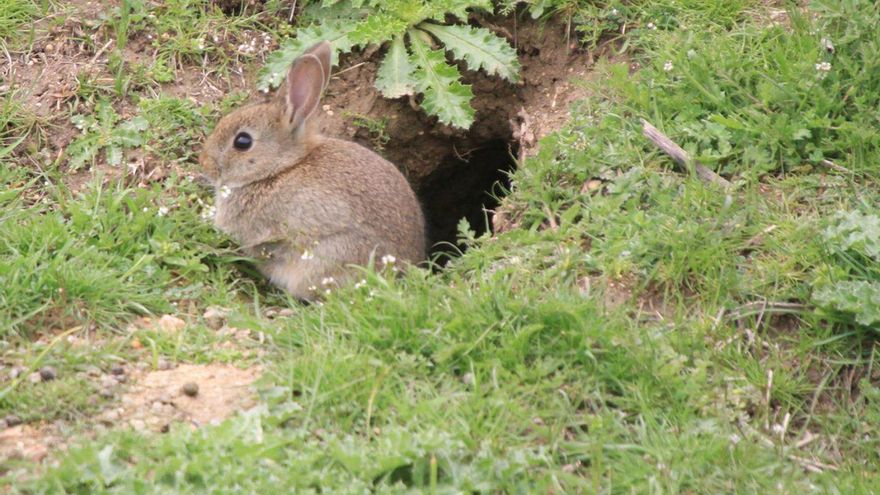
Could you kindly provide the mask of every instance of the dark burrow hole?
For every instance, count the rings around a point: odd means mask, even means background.
[[[391,99],[384,98],[374,89],[376,75],[384,54],[382,50],[356,51],[340,57],[340,71],[336,73],[324,98],[326,117],[323,130],[326,134],[351,139],[375,150],[402,170],[420,199],[426,217],[431,258],[442,264],[465,249],[459,242],[459,222],[466,218],[470,229],[480,236],[492,230],[494,211],[510,187],[510,175],[516,168],[519,157],[531,154],[543,134],[562,125],[568,118],[567,106],[585,92],[569,82],[574,77],[584,77],[592,63],[592,55],[580,50],[568,39],[566,27],[562,24],[519,22],[514,18],[470,19],[478,25],[490,27],[517,47],[521,65],[520,80],[515,83],[469,69],[464,63],[457,63],[463,82],[472,86],[475,120],[468,130],[455,129],[440,123],[421,109],[422,95]]]
[[[487,141],[470,145],[471,149],[462,149],[451,143],[452,152],[442,159],[438,168],[423,179],[417,192],[421,201],[426,219],[431,256],[437,258],[438,262],[445,263],[449,258],[465,248],[459,244],[459,224],[462,219],[467,220],[470,229],[478,236],[491,231],[493,211],[510,188],[510,174],[516,169],[516,145],[504,139],[492,139]]]

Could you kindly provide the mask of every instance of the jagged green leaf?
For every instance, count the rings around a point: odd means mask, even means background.
[[[417,89],[425,95],[421,104],[427,113],[437,116],[440,122],[459,128],[468,129],[474,120],[475,112],[469,101],[474,97],[470,86],[462,83],[457,68],[447,64],[443,50],[432,50],[425,41],[421,39],[422,34],[416,30],[409,30],[409,37],[413,55],[413,63],[417,68],[414,73]]]
[[[461,20],[467,20],[468,14],[468,10],[476,8],[492,12],[493,8],[491,0],[433,0],[429,2],[430,13],[428,17],[437,20],[442,21],[446,14],[451,14]]]
[[[869,326],[880,323],[880,282],[859,280],[857,281],[841,281],[818,289],[813,295],[813,299],[819,306],[836,310],[850,315],[861,325]]]
[[[312,25],[298,30],[296,38],[286,40],[281,44],[280,48],[269,55],[265,65],[260,71],[257,84],[257,88],[262,91],[267,91],[278,86],[283,81],[292,62],[308,48],[319,41],[328,40],[333,46],[333,53],[331,61],[335,66],[338,54],[350,52],[355,44],[350,41],[348,37],[350,25],[343,22],[328,22],[320,25]]]
[[[395,38],[391,43],[388,51],[378,71],[375,86],[385,97],[392,98],[413,94],[416,82],[413,75],[415,68],[410,59],[402,36]]]
[[[429,23],[422,23],[418,27],[430,33],[443,43],[456,59],[464,60],[470,69],[475,70],[482,69],[491,75],[497,75],[509,81],[517,81],[519,74],[519,63],[515,49],[509,45],[507,41],[484,28],[478,28],[466,25],[441,25]]]
[[[383,13],[379,13],[367,17],[354,25],[348,37],[351,42],[356,45],[362,46],[373,43],[381,43],[404,33],[408,27],[405,21],[396,16]]]

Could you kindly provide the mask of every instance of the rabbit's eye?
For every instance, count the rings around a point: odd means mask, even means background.
[[[235,136],[233,144],[236,149],[243,151],[250,149],[253,143],[253,139],[250,134],[244,132],[240,132]]]

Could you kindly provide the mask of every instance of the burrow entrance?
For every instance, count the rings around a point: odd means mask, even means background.
[[[363,52],[343,57],[324,99],[323,131],[330,135],[350,138],[372,148],[402,169],[421,201],[429,228],[429,240],[433,253],[457,251],[458,223],[466,218],[471,229],[481,234],[491,229],[493,211],[510,186],[509,175],[516,168],[517,160],[533,151],[540,137],[560,127],[567,120],[570,103],[585,96],[587,90],[578,81],[588,77],[593,55],[578,49],[575,41],[567,39],[565,25],[551,22],[542,25],[532,21],[521,23],[515,18],[472,18],[470,22],[490,29],[516,46],[522,66],[520,81],[515,84],[458,66],[466,82],[472,85],[477,120],[468,131],[456,130],[438,123],[418,108],[417,99],[384,99],[372,85],[383,53]]]

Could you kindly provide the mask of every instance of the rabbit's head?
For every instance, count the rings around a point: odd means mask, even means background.
[[[329,81],[332,49],[330,43],[323,41],[311,47],[292,64],[285,81],[273,99],[249,105],[235,111],[221,119],[205,143],[200,159],[205,176],[216,186],[238,187],[274,176],[279,172],[296,164],[310,151],[312,132],[308,121],[318,108],[323,91]]]

